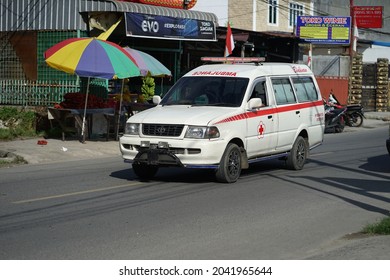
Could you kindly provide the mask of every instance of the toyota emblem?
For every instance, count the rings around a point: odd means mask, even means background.
[[[157,130],[158,134],[162,134],[167,130],[165,128],[161,126],[162,127],[157,127],[156,132]]]

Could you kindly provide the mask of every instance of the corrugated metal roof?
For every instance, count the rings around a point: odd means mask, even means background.
[[[200,20],[215,21],[213,22],[218,23],[218,19],[216,15],[212,13],[180,9],[171,8],[156,6],[142,4],[129,2],[117,1],[95,1],[81,0],[80,12],[92,12],[96,11],[119,12],[129,12],[145,14],[157,15],[173,17],[180,18],[188,18]]]
[[[0,31],[14,31],[37,30],[86,30],[87,27],[78,11],[79,9],[79,1],[77,0],[62,1],[50,0],[1,0],[0,7]]]
[[[80,13],[93,12],[130,12],[184,18],[189,18],[201,20],[213,21],[217,24],[218,20],[215,14],[189,10],[169,8],[128,2],[114,1],[90,0],[69,0],[65,1],[51,0],[1,0],[0,5],[0,31],[50,30],[86,30],[87,26]]]

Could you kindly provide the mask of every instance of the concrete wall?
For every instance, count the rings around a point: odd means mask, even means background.
[[[349,76],[350,58],[346,56],[326,56],[321,55],[317,56],[313,56],[312,61],[312,70],[315,75],[320,76],[334,76],[347,77]],[[301,63],[306,64],[308,58],[305,54]]]

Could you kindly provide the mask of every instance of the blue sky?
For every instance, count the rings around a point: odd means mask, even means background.
[[[191,9],[201,11],[215,13],[218,18],[220,27],[221,26],[225,26],[226,23],[228,18],[228,0],[197,0],[197,2],[193,8]]]

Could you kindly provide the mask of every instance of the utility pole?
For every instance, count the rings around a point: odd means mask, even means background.
[[[353,44],[354,36],[353,32],[355,23],[354,16],[354,0],[350,0],[350,10],[351,24],[350,35],[350,39],[349,54],[352,62],[353,52]]]

